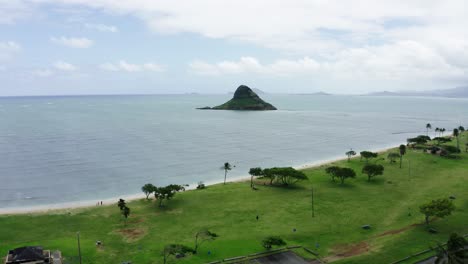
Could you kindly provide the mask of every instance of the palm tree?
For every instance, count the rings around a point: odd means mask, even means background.
[[[428,137],[428,130],[431,129],[432,129],[432,127],[430,123],[427,123],[426,126],[426,133]]]
[[[436,127],[435,132],[435,136],[437,136],[437,133],[440,132],[440,128]]]
[[[457,146],[458,150],[460,150],[459,141],[459,131],[456,127],[453,131],[453,136],[455,136],[457,140]]]
[[[447,129],[443,128],[440,130],[442,134],[443,137],[443,135],[446,130]]]
[[[348,157],[348,163],[350,160],[351,156],[357,155],[356,154],[356,152],[355,151],[351,149],[351,150],[345,153]]]
[[[227,172],[232,169],[232,167],[230,163],[229,162],[225,162],[224,165],[223,169],[224,169],[225,173],[224,182],[224,186],[226,183]]]
[[[407,154],[406,153],[406,146],[402,144],[399,146],[400,158],[400,169],[402,166],[402,161],[403,155]]]

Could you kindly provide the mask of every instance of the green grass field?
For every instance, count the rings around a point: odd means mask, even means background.
[[[333,164],[354,168],[358,175],[356,179],[346,180],[345,184],[333,183],[324,171],[325,166],[304,170],[310,180],[289,188],[264,186],[261,180],[257,182],[258,191],[251,190],[248,182],[231,183],[210,186],[206,189],[179,193],[162,208],[158,208],[156,201],[137,200],[128,204],[132,211],[126,226],[116,205],[82,209],[62,210],[47,214],[0,216],[0,255],[6,255],[7,250],[26,245],[39,245],[49,249],[60,249],[70,263],[77,263],[77,249],[76,232],[80,231],[83,263],[106,263],[113,264],[130,261],[135,264],[163,263],[161,252],[165,244],[177,243],[193,246],[195,232],[206,227],[220,236],[217,240],[204,243],[198,254],[177,260],[173,259],[169,263],[203,263],[263,251],[260,242],[265,236],[279,235],[290,245],[301,245],[317,251],[328,261],[339,263],[389,263],[435,245],[436,241],[445,242],[451,232],[468,233],[468,153],[463,152],[460,160],[452,160],[408,149],[402,168],[387,161],[377,161],[385,166],[385,173],[370,182],[360,173],[364,163],[355,158],[351,162],[339,161]],[[432,221],[430,226],[438,230],[438,234],[430,234],[424,225],[424,217],[419,212],[419,205],[438,198],[445,198],[455,195],[456,210],[449,217]],[[311,186],[314,190],[315,218],[311,213]],[[314,258],[304,251],[298,250],[299,254],[306,258]],[[461,138],[463,149],[468,137],[466,132]],[[94,245],[97,240],[103,241],[103,246],[98,248]],[[360,227],[367,224],[373,227],[369,230],[364,230]],[[407,166],[411,160],[411,175]],[[386,158],[386,152],[379,155]],[[220,180],[225,175],[220,172]]]

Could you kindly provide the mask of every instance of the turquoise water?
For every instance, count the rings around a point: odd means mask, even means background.
[[[236,166],[228,175],[230,179],[245,175],[250,167],[293,166],[340,157],[351,148],[356,150],[377,149],[404,143],[407,138],[425,132],[425,124],[429,122],[435,127],[444,127],[449,131],[461,124],[468,126],[468,99],[298,95],[267,95],[261,96],[281,110],[264,112],[212,111],[195,110],[196,107],[217,105],[229,99],[230,95],[155,95],[151,96],[97,96],[0,98],[0,208],[25,207],[37,205],[67,203],[86,200],[98,200],[138,193],[143,184],[150,182],[156,185],[176,184],[192,184],[199,181],[210,182],[223,181],[224,173],[220,168],[226,160]]]

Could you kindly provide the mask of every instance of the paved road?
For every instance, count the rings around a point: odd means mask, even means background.
[[[278,253],[263,257],[258,258],[250,261],[251,264],[308,264],[310,263],[306,261],[291,251],[285,251],[287,252]]]

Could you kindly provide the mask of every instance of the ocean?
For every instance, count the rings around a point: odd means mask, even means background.
[[[19,208],[68,204],[83,201],[97,201],[141,193],[140,189],[146,182],[161,186],[169,184],[189,184],[193,186],[200,181],[207,183],[221,182],[224,178],[223,163],[228,162],[235,166],[228,174],[228,180],[246,176],[250,167],[296,166],[345,157],[344,153],[351,148],[356,151],[381,149],[407,142],[406,138],[426,133],[426,123],[447,129],[446,135],[460,125],[468,126],[468,99],[398,97],[299,95],[280,95],[266,94],[260,96],[281,110],[260,112],[246,111],[227,111],[195,110],[199,107],[218,105],[228,100],[233,95],[154,95],[108,96],[30,97],[0,98],[0,209]],[[434,129],[428,134],[434,137]]]

